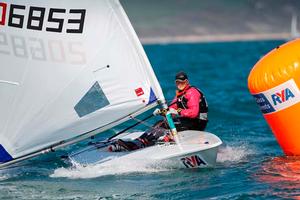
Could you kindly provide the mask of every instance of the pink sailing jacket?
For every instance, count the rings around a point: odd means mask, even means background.
[[[183,91],[178,92],[177,90],[176,95],[171,104],[170,108],[177,109],[181,108],[181,112],[178,114],[182,117],[189,118],[193,119],[198,118],[202,120],[207,120],[207,115],[208,109],[207,105],[206,100],[202,92],[196,88],[189,85],[187,85]]]

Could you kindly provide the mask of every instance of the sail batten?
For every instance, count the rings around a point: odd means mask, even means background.
[[[118,0],[89,0],[85,1],[75,0],[53,0],[48,2],[35,0],[12,0],[4,6],[0,6],[1,13],[15,12],[24,17],[22,21],[8,19],[17,16],[5,15],[6,19],[0,25],[0,40],[4,41],[0,46],[0,59],[3,64],[0,68],[0,145],[12,159],[22,158],[35,154],[56,144],[76,138],[99,129],[98,127],[110,127],[112,123],[117,124],[127,118],[133,113],[153,106],[157,100],[164,101],[164,97],[150,63],[127,16]],[[6,156],[0,153],[0,160]],[[15,5],[20,5],[16,9]]]

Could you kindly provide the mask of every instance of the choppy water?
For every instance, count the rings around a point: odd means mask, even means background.
[[[281,157],[283,154],[248,91],[247,86],[247,76],[252,67],[260,57],[284,41],[269,41],[267,42],[249,42],[159,45],[144,46],[164,91],[167,99],[172,99],[174,92],[174,74],[181,69],[188,72],[192,84],[200,87],[206,95],[210,106],[210,120],[207,130],[219,136],[225,142],[220,149],[216,169],[196,170],[174,170],[162,165],[145,162],[126,162],[100,168],[99,166],[89,167],[70,167],[65,165],[52,154],[35,160],[36,164],[9,171],[0,171],[0,199],[272,199],[295,198],[300,197],[300,160],[296,158],[289,158]],[[73,150],[79,148],[83,144],[79,144],[68,149]],[[119,127],[107,133],[107,135],[123,127]],[[54,161],[45,162],[50,159]]]

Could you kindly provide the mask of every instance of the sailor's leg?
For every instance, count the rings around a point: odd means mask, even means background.
[[[126,141],[119,139],[118,138],[117,143],[123,147],[127,150],[130,151],[142,148],[144,147],[142,143],[138,140],[137,139],[132,141]]]
[[[204,131],[207,125],[208,121],[206,120],[199,120],[198,126],[200,131]]]
[[[172,119],[174,120],[174,122],[175,126],[178,132],[188,130],[190,130],[191,125],[189,121],[184,119],[185,118],[178,118],[180,117]]]
[[[117,143],[119,142],[116,141],[112,143],[108,146],[107,150],[111,152],[119,152],[126,151],[128,150],[121,145]]]
[[[175,126],[178,131],[193,130],[197,130],[201,131],[205,130],[205,129],[207,125],[207,121],[197,119],[181,118],[175,118],[174,121]]]
[[[153,128],[148,130],[138,138],[135,139],[131,141],[120,140],[122,139],[117,140],[115,144],[111,146],[109,150],[112,151],[122,151],[122,149],[124,149],[128,151],[134,150],[147,147],[147,146],[151,146],[155,144],[160,137],[165,135],[165,129],[160,127],[164,127],[165,125],[163,121],[160,121],[156,123]],[[117,148],[119,146],[122,148]]]
[[[159,121],[154,125],[152,129],[150,129],[147,131],[141,136],[140,136],[139,140],[143,142],[145,146],[151,146],[155,144],[158,140],[160,138],[165,135],[166,135],[167,126],[165,121],[164,120],[160,120],[162,121]]]

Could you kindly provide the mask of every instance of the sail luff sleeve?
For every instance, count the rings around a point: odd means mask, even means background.
[[[148,77],[151,84],[154,90],[155,95],[160,101],[165,102],[165,98],[164,96],[160,85],[155,74],[150,62],[137,35],[125,11],[119,2],[119,0],[113,0],[115,1],[111,1],[112,5],[114,8],[115,12],[118,17],[120,21],[120,24],[127,27],[128,28],[124,28],[124,30],[128,36],[128,40],[131,40],[131,44],[133,45],[136,50],[136,52],[141,58],[142,63],[143,61],[143,68],[146,72],[146,77]]]

